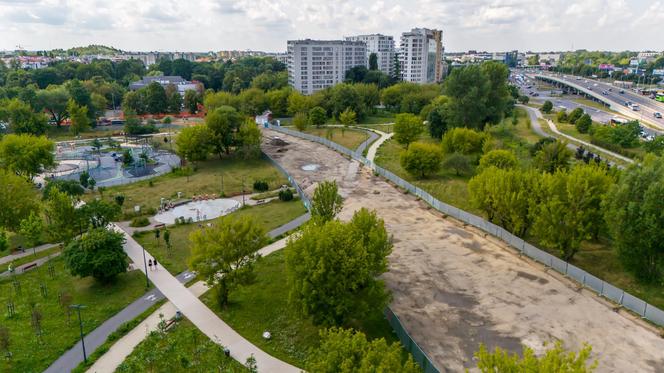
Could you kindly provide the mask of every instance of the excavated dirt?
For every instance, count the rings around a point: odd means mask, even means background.
[[[520,353],[522,343],[540,352],[556,340],[564,341],[566,348],[578,350],[585,341],[593,346],[593,357],[599,360],[599,372],[664,372],[664,341],[653,328],[626,312],[615,312],[611,304],[556,273],[520,256],[500,241],[450,218],[446,218],[412,196],[404,193],[364,168],[322,145],[265,129],[264,151],[276,159],[311,196],[317,182],[336,179],[345,200],[340,219],[349,219],[357,209],[364,207],[376,210],[393,236],[394,248],[390,258],[390,270],[383,276],[393,295],[392,309],[400,318],[411,335],[442,371],[456,372],[473,366],[473,354],[482,342],[490,348],[500,347]],[[269,143],[271,135],[287,140],[288,146],[274,146]],[[321,165],[316,172],[303,171],[301,167],[313,163]]]

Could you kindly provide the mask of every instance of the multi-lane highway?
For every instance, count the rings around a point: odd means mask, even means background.
[[[544,72],[532,73],[525,73],[532,78],[563,84],[609,104],[611,109],[626,117],[639,120],[643,124],[660,131],[664,131],[664,118],[654,118],[654,112],[664,113],[664,104],[634,92],[628,89],[621,93],[621,88],[595,80],[581,78],[576,76]],[[639,110],[635,111],[624,105],[628,101],[639,105]]]

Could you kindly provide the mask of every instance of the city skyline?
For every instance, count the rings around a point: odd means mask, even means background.
[[[393,0],[378,1],[368,6],[357,0],[348,0],[331,3],[310,0],[298,5],[285,1],[226,1],[198,0],[185,3],[165,0],[159,2],[147,0],[137,4],[124,0],[113,1],[41,0],[0,0],[0,50],[14,50],[20,46],[28,50],[63,49],[91,44],[102,44],[129,51],[183,51],[258,50],[273,52],[285,52],[287,39],[339,39],[351,35],[377,33],[398,37],[403,32],[416,26],[443,29],[445,49],[449,52],[472,50],[501,51],[511,50],[558,51],[577,49],[621,51],[625,50],[660,50],[664,48],[655,31],[658,24],[664,23],[664,2],[643,0],[623,1],[593,0],[579,3],[569,0],[549,2],[540,1],[498,0],[456,1],[417,0],[408,2]]]

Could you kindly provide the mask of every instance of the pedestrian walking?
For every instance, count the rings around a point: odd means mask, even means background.
[[[149,270],[152,270],[152,264],[153,266],[152,259],[150,259],[149,258],[148,263]]]
[[[157,266],[158,264],[156,259],[155,258],[153,263],[154,265],[154,269],[157,270]]]

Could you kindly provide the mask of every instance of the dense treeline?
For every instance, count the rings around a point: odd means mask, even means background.
[[[583,50],[564,54],[562,59],[558,66],[554,68],[555,71],[585,76],[597,75],[601,78],[609,78],[609,71],[599,69],[599,64],[611,64],[618,67],[631,67],[629,62],[637,57],[637,52],[611,52],[589,51]],[[639,65],[639,68],[645,71],[646,81],[656,83],[663,78],[652,75],[654,69],[664,69],[664,55],[660,57],[650,62],[644,62]],[[618,80],[626,80],[635,82],[639,79],[643,81],[643,76],[635,74],[625,74],[621,71],[614,71],[610,76]]]

